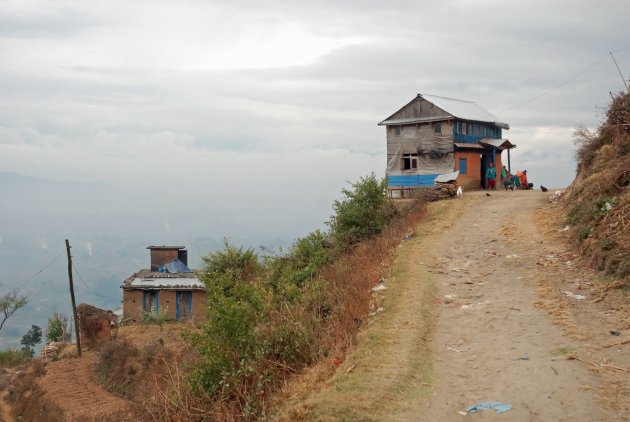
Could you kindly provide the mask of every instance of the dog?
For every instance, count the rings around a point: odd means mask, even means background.
[[[462,198],[463,196],[463,190],[461,186],[459,186],[457,190],[457,194],[456,192],[457,198]]]
[[[547,188],[542,185],[540,186],[543,193],[544,192],[548,192],[548,188]]]

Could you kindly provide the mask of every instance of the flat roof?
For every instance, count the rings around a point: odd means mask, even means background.
[[[147,249],[156,249],[161,250],[159,249],[166,250],[174,250],[172,249],[179,250],[187,248],[184,246],[168,246],[162,245],[160,246],[148,246]]]

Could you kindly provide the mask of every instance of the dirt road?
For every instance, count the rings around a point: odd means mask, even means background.
[[[548,211],[547,193],[529,191],[509,192],[498,191],[487,197],[484,192],[466,194],[464,199],[432,204],[431,219],[421,227],[417,237],[403,245],[391,277],[386,281],[387,290],[377,293],[379,306],[355,353],[345,362],[329,386],[304,403],[303,411],[310,420],[407,420],[411,421],[492,420],[527,421],[600,421],[629,420],[628,389],[630,345],[619,347],[602,347],[616,339],[608,332],[628,323],[628,306],[603,295],[598,276],[582,267],[559,238],[558,223]],[[469,412],[467,407],[495,401],[512,407],[500,415],[493,410]]]

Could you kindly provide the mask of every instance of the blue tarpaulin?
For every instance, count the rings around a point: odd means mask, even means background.
[[[170,273],[192,273],[193,271],[189,268],[183,262],[176,258],[164,265],[165,270]]]
[[[481,410],[491,409],[495,409],[497,414],[503,413],[512,409],[512,406],[508,404],[497,402],[484,402],[477,405],[468,406],[466,410],[470,413],[474,413]]]

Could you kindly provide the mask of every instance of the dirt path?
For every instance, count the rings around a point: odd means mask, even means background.
[[[583,365],[565,358],[568,353],[580,350],[582,344],[576,339],[566,335],[547,313],[536,306],[538,283],[546,267],[540,264],[548,254],[549,242],[538,230],[535,210],[546,202],[546,195],[532,192],[506,192],[475,198],[476,218],[461,218],[453,226],[449,238],[438,250],[437,269],[443,271],[438,283],[438,291],[444,303],[438,319],[433,341],[436,387],[427,411],[428,420],[452,420],[469,406],[484,402],[504,402],[514,407],[507,415],[498,415],[486,409],[481,416],[485,421],[506,418],[510,420],[596,421],[615,419],[619,415],[601,408],[587,387],[600,387],[600,380]]]
[[[310,420],[375,420],[446,421],[470,418],[477,420],[544,421],[600,421],[629,420],[627,374],[629,345],[620,351],[600,346],[615,339],[607,331],[624,318],[624,310],[566,296],[563,291],[585,295],[575,280],[596,276],[573,265],[566,255],[571,253],[551,234],[557,232],[555,226],[546,234],[540,220],[549,217],[540,210],[547,207],[547,195],[540,192],[519,192],[468,193],[464,199],[432,205],[432,220],[422,226],[417,238],[403,244],[393,273],[381,298],[383,312],[376,314],[362,336],[357,350],[340,369],[329,386],[304,403],[301,412]],[[469,414],[466,407],[484,402],[501,402],[513,407],[500,415],[491,409]],[[615,396],[624,404],[605,403],[604,397],[610,383],[616,385]],[[572,354],[589,363],[566,359]],[[616,369],[601,364],[613,364]]]
[[[104,390],[93,379],[93,369],[95,361],[95,352],[85,352],[81,358],[71,359],[64,359],[48,364],[46,375],[38,381],[39,386],[45,393],[41,400],[51,406],[60,410],[63,414],[63,420],[72,421],[95,420],[107,416],[118,415],[124,419],[123,415],[127,415],[128,403],[124,400]]]

